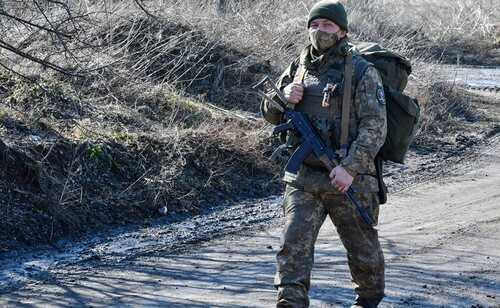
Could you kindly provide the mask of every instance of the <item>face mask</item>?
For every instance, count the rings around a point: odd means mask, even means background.
[[[336,44],[339,40],[337,34],[340,30],[334,33],[329,33],[319,30],[315,29],[315,30],[310,31],[309,36],[311,42],[314,48],[320,52],[324,52]]]

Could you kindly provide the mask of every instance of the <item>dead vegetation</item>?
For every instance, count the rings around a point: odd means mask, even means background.
[[[277,75],[295,56],[306,40],[304,33],[307,9],[313,2],[265,1],[134,1],[89,0],[68,3],[56,1],[7,1],[0,3],[0,64],[3,68],[0,74],[0,165],[2,172],[0,183],[0,243],[18,240],[27,242],[50,241],[64,234],[72,234],[97,227],[138,222],[158,215],[158,209],[166,206],[169,212],[197,211],[201,207],[246,197],[254,197],[274,193],[280,186],[276,168],[265,159],[269,152],[268,126],[258,118],[258,100],[249,87],[265,74]],[[458,46],[464,50],[471,44],[485,50],[495,45],[498,8],[486,0],[473,6],[465,0],[430,8],[424,1],[413,7],[402,1],[397,12],[385,0],[371,1],[345,1],[351,17],[351,37],[356,40],[378,41],[425,64],[448,48]],[[419,98],[424,112],[422,133],[450,129],[442,119],[473,118],[477,115],[468,108],[469,100],[454,88],[433,82],[433,73],[416,65],[416,78],[410,80],[409,91]],[[466,51],[460,60],[469,57]]]
[[[97,104],[92,101],[58,95],[58,87],[54,88],[49,84],[33,85],[22,80],[4,77],[4,81],[11,84],[10,90],[5,93],[1,119],[2,129],[2,165],[1,198],[2,240],[42,241],[51,240],[63,234],[83,231],[87,228],[137,222],[156,215],[160,207],[167,207],[170,212],[198,211],[202,205],[221,203],[247,196],[259,196],[272,193],[278,188],[277,182],[268,181],[273,177],[273,169],[261,155],[264,150],[264,136],[254,121],[210,109],[199,102],[171,92],[170,96],[157,100],[157,106],[133,109],[128,106],[104,102]]]

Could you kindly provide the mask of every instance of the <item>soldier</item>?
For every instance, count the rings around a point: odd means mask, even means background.
[[[329,173],[315,156],[310,155],[302,164],[297,174],[285,173],[284,178],[286,185],[284,200],[284,214],[286,220],[277,255],[277,270],[274,284],[278,291],[276,307],[308,307],[309,301],[307,293],[310,287],[310,277],[314,256],[314,246],[320,228],[327,216],[331,219],[346,250],[354,290],[357,295],[352,307],[377,307],[384,295],[384,259],[376,229],[365,223],[345,194],[351,183],[356,189],[356,196],[364,207],[370,211],[375,225],[378,219],[379,205],[378,188],[374,158],[384,142],[387,130],[385,100],[381,79],[376,69],[370,65],[361,76],[352,75],[348,132],[348,146],[345,152],[341,148],[341,130],[343,85],[347,56],[351,51],[348,45],[348,24],[346,12],[342,4],[334,0],[323,0],[313,5],[308,17],[308,28],[310,43],[302,51],[300,55],[279,78],[278,86],[284,94],[289,105],[304,113],[322,137],[323,141],[342,154],[341,163]],[[264,100],[261,106],[262,114],[267,121],[274,124],[284,123],[283,113]],[[293,132],[289,132],[286,139],[286,149],[293,151],[298,145],[298,139]],[[353,61],[364,61],[354,54]]]

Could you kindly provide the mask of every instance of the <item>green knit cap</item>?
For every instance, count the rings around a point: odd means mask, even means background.
[[[309,12],[308,27],[309,28],[311,21],[317,18],[323,18],[331,20],[344,30],[348,32],[348,27],[347,14],[345,9],[343,5],[339,1],[335,0],[321,0],[314,5]]]

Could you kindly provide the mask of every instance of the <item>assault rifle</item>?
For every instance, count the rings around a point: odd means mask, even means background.
[[[290,158],[285,167],[285,171],[296,174],[300,166],[309,154],[313,152],[319,159],[327,170],[331,172],[333,168],[339,165],[338,156],[332,149],[325,144],[309,121],[301,112],[295,111],[291,108],[287,106],[288,104],[283,94],[272,81],[268,75],[252,88],[264,99],[283,112],[288,120],[286,123],[277,125],[273,130],[273,134],[277,134],[286,131],[293,130],[299,133],[300,137],[300,144]],[[354,194],[355,190],[351,186],[346,193],[348,197],[364,220],[368,225],[372,226],[373,222],[368,213],[360,204]],[[260,89],[264,84],[268,84],[274,91],[283,104],[278,103]]]

